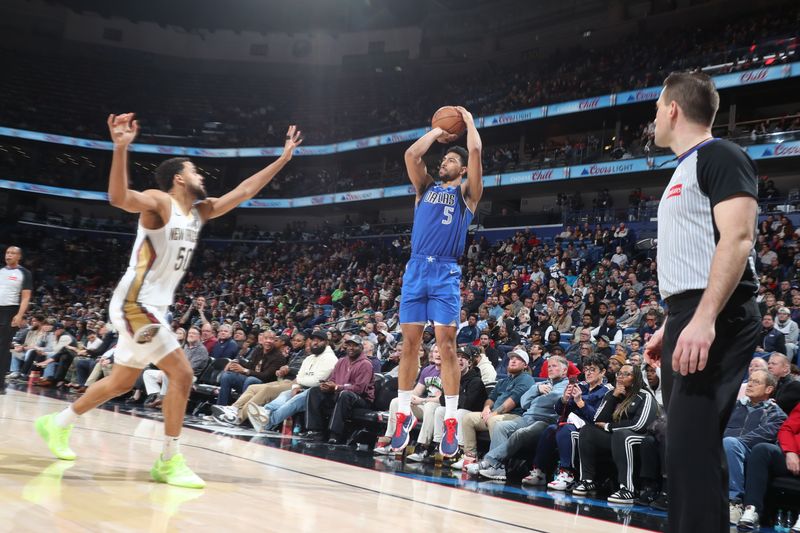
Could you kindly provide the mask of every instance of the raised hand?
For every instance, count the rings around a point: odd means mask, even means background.
[[[472,115],[468,110],[461,106],[455,106],[456,110],[458,110],[461,114],[462,118],[467,125],[471,124],[472,122],[474,125],[474,119]]]
[[[292,157],[295,150],[303,141],[302,132],[298,130],[296,125],[291,125],[288,130],[286,135],[284,149],[283,153],[287,160],[291,160]]]
[[[441,130],[441,135],[436,139],[438,143],[448,144],[458,139],[459,135],[450,133],[444,130]]]
[[[126,147],[131,144],[137,135],[139,130],[139,125],[134,113],[126,113],[119,115],[109,115],[107,123],[109,128],[110,135],[113,142],[116,146]]]

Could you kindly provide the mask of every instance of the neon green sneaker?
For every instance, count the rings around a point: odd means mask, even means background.
[[[76,459],[76,453],[69,448],[69,438],[74,425],[63,428],[58,427],[55,422],[55,413],[38,417],[35,422],[35,428],[47,445],[52,454],[59,459],[71,461]]]
[[[205,482],[190,469],[186,464],[185,457],[181,454],[177,454],[168,461],[164,461],[159,457],[150,472],[152,479],[160,483],[165,483],[174,486],[188,488],[201,489],[205,487]]]

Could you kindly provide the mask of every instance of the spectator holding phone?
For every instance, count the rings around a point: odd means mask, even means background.
[[[587,423],[593,423],[596,410],[611,387],[605,381],[607,364],[603,358],[596,356],[590,356],[584,362],[584,373],[587,380],[579,383],[576,377],[571,377],[562,397],[556,403],[554,408],[559,417],[558,422],[547,427],[539,440],[530,475],[522,480],[522,484],[536,486],[545,484],[547,480],[545,473],[556,451],[558,452],[559,466],[556,478],[547,485],[552,490],[566,491],[571,488],[575,481],[575,467],[574,460],[577,450],[577,432]]]

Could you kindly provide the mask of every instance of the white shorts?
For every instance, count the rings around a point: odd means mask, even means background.
[[[180,347],[177,339],[171,330],[165,319],[168,306],[156,306],[139,303],[123,306],[121,302],[113,298],[109,310],[110,321],[117,331],[118,337],[117,345],[114,354],[114,363],[124,366],[136,368],[144,368],[151,364],[156,364],[165,356]],[[144,327],[148,327],[154,325],[160,326],[149,342],[143,344],[137,343],[134,339],[135,332]]]

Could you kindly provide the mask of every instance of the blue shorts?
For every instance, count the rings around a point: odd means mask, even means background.
[[[426,256],[414,254],[407,264],[403,279],[400,308],[400,324],[414,323],[423,324],[431,320],[437,325],[459,325],[461,300],[460,291],[461,269],[454,258]]]

